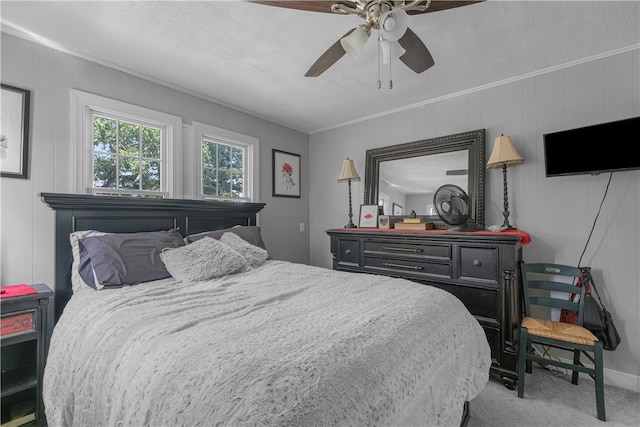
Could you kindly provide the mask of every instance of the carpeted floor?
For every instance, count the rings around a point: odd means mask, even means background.
[[[592,380],[581,378],[578,386],[571,384],[571,376],[553,372],[534,365],[533,374],[527,374],[525,380],[525,391],[523,400],[517,397],[517,390],[510,390],[503,385],[499,378],[493,376],[482,392],[470,402],[470,417],[468,427],[490,426],[495,427],[558,427],[579,426],[583,427],[640,426],[640,394],[616,387],[605,385],[605,405],[607,421],[603,422],[596,418],[595,388]]]

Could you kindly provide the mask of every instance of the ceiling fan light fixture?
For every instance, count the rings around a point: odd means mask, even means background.
[[[363,49],[369,37],[369,31],[362,26],[358,26],[348,35],[340,39],[340,43],[343,49],[349,54],[353,54]]]
[[[379,24],[384,40],[397,41],[404,35],[408,27],[408,15],[405,10],[397,8],[385,13],[380,16]]]
[[[398,41],[389,41],[381,38],[380,43],[380,47],[382,54],[383,63],[388,64],[392,61],[400,58],[406,51],[400,44]]]

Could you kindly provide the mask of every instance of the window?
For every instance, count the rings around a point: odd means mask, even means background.
[[[179,152],[173,148],[180,145],[181,137],[182,118],[72,89],[72,106],[73,116],[72,136],[75,146],[74,153],[77,157],[73,161],[76,192],[103,195],[140,196],[147,197],[178,197],[179,160]]]
[[[198,198],[209,199],[244,201],[259,200],[257,183],[258,148],[259,139],[200,123],[194,121],[194,133],[195,143],[198,151],[199,173],[195,186]]]
[[[163,174],[161,150],[161,144],[163,137],[163,129],[153,127],[142,122],[133,120],[125,120],[94,113],[92,117],[93,129],[93,188],[94,192],[110,191],[114,189],[120,192],[150,195],[158,195],[162,194],[161,181]]]

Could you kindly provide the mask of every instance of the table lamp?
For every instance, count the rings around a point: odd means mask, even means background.
[[[517,152],[512,143],[510,136],[506,136],[502,134],[494,140],[494,145],[493,150],[487,164],[488,169],[498,168],[501,167],[503,171],[504,199],[504,212],[503,210],[504,221],[502,226],[504,230],[511,230],[516,229],[510,225],[509,220],[508,200],[507,177],[507,167],[523,164],[524,160]]]
[[[348,158],[343,161],[342,170],[337,182],[342,182],[347,181],[349,190],[349,220],[348,224],[343,227],[345,228],[358,228],[352,221],[352,210],[351,187],[351,181],[359,181],[360,177],[357,172],[354,165],[353,160]]]

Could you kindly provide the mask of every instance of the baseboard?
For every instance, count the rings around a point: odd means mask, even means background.
[[[640,393],[640,376],[605,368],[603,371],[605,384],[639,393]],[[572,363],[572,360],[560,356],[556,353],[553,357],[564,362]],[[580,373],[580,379],[584,378],[591,381],[594,381],[588,374]],[[535,351],[542,356],[539,350],[534,346]]]
[[[609,369],[604,369],[604,382],[605,384],[635,392],[640,394],[640,376],[638,376]],[[587,374],[581,372],[579,375],[580,380],[585,379],[590,381],[594,380]]]
[[[604,384],[610,385],[639,393],[640,393],[640,376],[604,368]],[[591,376],[581,374],[582,376],[586,376],[591,381]]]

